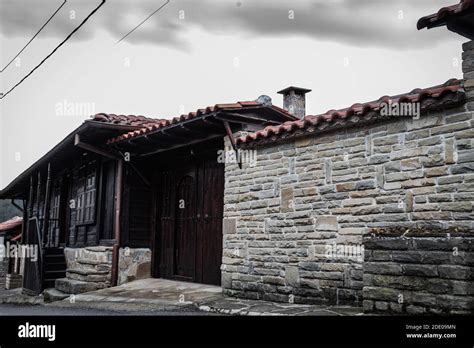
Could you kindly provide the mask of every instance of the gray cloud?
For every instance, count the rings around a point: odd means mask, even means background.
[[[439,8],[455,1],[435,0],[400,0],[396,1],[378,0],[296,0],[290,1],[272,0],[246,0],[238,1],[206,0],[172,0],[169,4],[128,37],[126,41],[133,44],[147,44],[164,45],[183,50],[190,49],[197,44],[187,40],[186,33],[190,30],[196,28],[217,34],[238,35],[248,38],[302,36],[319,40],[324,40],[359,46],[368,46],[401,49],[423,47],[454,37],[445,30],[434,30],[417,33],[416,22],[421,16],[436,12]],[[98,31],[105,31],[118,40],[148,15],[164,3],[164,0],[107,0],[106,4],[84,28],[74,40],[90,40]],[[28,36],[33,34],[60,4],[63,0],[0,0],[0,33],[5,36]],[[42,37],[52,37],[63,38],[100,2],[89,0],[69,0],[65,7],[42,33]],[[70,20],[70,11],[75,11],[76,19]],[[290,18],[294,13],[294,19]]]

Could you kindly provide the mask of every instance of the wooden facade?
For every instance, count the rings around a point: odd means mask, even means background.
[[[240,130],[260,128],[269,124],[278,124],[294,118],[268,106],[261,106],[252,112],[225,114],[213,111],[202,116],[170,124],[166,131],[115,144],[107,140],[128,131],[140,128],[133,123],[101,122],[87,121],[0,193],[0,198],[22,198],[27,206],[24,214],[25,228],[23,243],[38,245],[41,255],[39,263],[25,262],[24,290],[30,293],[39,293],[45,288],[54,286],[55,278],[64,277],[66,268],[63,251],[64,247],[77,248],[96,246],[113,246],[112,285],[117,281],[118,248],[147,248],[152,250],[152,276],[218,285],[221,281],[223,204],[224,200],[224,163],[218,163],[218,151],[224,149],[224,137]],[[251,107],[260,104],[252,101]]]

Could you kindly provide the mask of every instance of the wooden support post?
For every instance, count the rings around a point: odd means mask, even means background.
[[[40,224],[41,217],[40,213],[40,209],[41,191],[41,173],[42,172],[38,171],[38,177],[36,197],[36,216],[38,220],[39,224]]]
[[[51,239],[52,239],[49,232],[50,212],[50,208],[51,186],[51,165],[52,164],[48,163],[47,175],[46,188],[44,204],[44,211],[43,234],[43,244],[50,247],[53,246],[52,243]]]
[[[241,170],[242,168],[242,164],[240,160],[240,156],[238,150],[236,146],[235,140],[233,137],[231,128],[228,122],[227,121],[223,121],[224,126],[226,130],[227,136],[228,136],[232,146],[235,153],[238,165]]]
[[[114,227],[115,237],[116,243],[113,248],[112,263],[112,286],[116,286],[118,283],[118,270],[119,252],[121,241],[120,242],[121,228],[121,207],[122,203],[123,181],[123,159],[119,159],[117,162],[117,171],[115,191],[115,206]]]

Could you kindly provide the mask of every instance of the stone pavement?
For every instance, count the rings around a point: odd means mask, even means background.
[[[15,288],[17,289],[5,290],[0,290],[0,304],[6,304],[29,305],[38,305],[43,304],[43,296],[29,296],[25,294],[22,294],[22,288]]]
[[[361,315],[363,310],[359,307],[337,306],[322,306],[282,303],[254,300],[248,300],[224,297],[220,287],[207,285],[151,278],[132,282],[119,286],[71,296],[61,301],[55,302],[51,306],[86,306],[119,307],[123,309],[129,307],[135,309],[140,305],[152,306],[161,310],[194,310],[198,309],[204,312],[232,315],[269,315],[273,316],[292,315],[311,315],[324,316],[347,315]]]

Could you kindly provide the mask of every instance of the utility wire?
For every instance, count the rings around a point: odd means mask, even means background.
[[[46,22],[36,33],[28,42],[19,52],[16,56],[12,58],[12,59],[4,68],[0,70],[0,74],[1,73],[8,68],[8,67],[27,47],[39,34],[53,18],[60,10],[65,4],[66,4],[67,0],[64,0],[64,1],[59,7]]]
[[[89,18],[93,16],[106,1],[107,0],[102,0],[102,1],[99,6],[94,9],[80,24],[49,54],[34,68],[24,77],[16,84],[9,90],[4,94],[0,94],[0,99],[4,98],[10,93],[32,74],[36,70],[49,58],[67,41],[87,22]]]
[[[117,44],[124,40],[127,37],[142,25],[156,13],[159,11],[171,1],[169,0],[167,0],[166,3],[165,3],[156,10],[153,12],[146,18],[135,27],[129,32],[119,40],[115,43]]]

